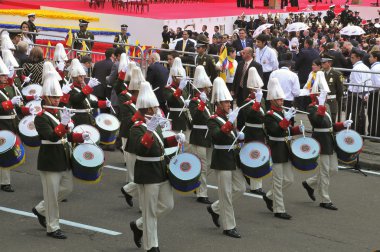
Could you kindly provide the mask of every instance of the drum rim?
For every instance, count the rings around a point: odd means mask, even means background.
[[[180,153],[172,158],[171,159],[168,166],[169,166],[169,173],[173,175],[174,176],[174,172],[173,174],[171,167],[172,169],[171,165],[174,159],[179,156],[185,154],[190,155],[197,159],[199,161],[200,167],[199,171],[199,175],[197,175],[198,177],[201,173],[202,169],[202,163],[199,157],[196,155],[192,153],[186,152],[182,153]],[[194,177],[187,180],[183,180],[185,181],[189,181],[194,179],[197,177]],[[175,177],[178,178],[176,175]]]
[[[95,122],[97,126],[103,130],[109,131],[111,132],[116,131],[120,129],[120,122],[116,116],[106,113],[102,113],[98,114],[95,118]],[[108,116],[113,117],[118,124],[118,127],[116,129],[110,130],[105,129],[100,127],[98,123],[98,120],[97,120],[100,116],[105,117],[103,116]]]
[[[272,154],[271,155],[271,150],[269,146],[264,143],[263,143],[259,141],[250,141],[252,142],[245,143],[241,149],[239,153],[239,157],[242,164],[248,167],[253,168],[257,168],[261,167],[267,163],[270,162]],[[243,162],[240,156],[244,147],[249,145],[253,145],[251,144],[260,144],[267,148],[269,155],[268,161],[257,167],[248,166],[248,165]]]
[[[29,88],[30,90],[32,86],[38,87],[37,86],[40,88],[40,92],[42,95],[42,86],[36,83],[32,83],[34,84],[30,84],[28,85],[23,88],[22,87],[21,93],[25,96],[29,95],[28,90],[29,92]],[[26,90],[25,92],[23,91]]]
[[[22,132],[22,131],[20,126],[24,124],[21,123],[24,121],[26,121],[26,119],[32,118],[35,116],[31,115],[28,115],[26,116],[20,120],[19,125],[18,123],[18,127],[20,134],[21,135],[22,135],[26,137],[32,137],[30,138],[37,137],[38,137],[38,133],[36,129],[30,131],[29,129],[28,131],[37,133],[34,135],[29,135],[23,134],[26,132]],[[33,120],[32,119],[34,125],[34,118]]]
[[[8,132],[15,136],[14,141],[10,148],[7,149],[3,151],[0,150],[0,154],[3,154],[7,152],[12,149],[15,145],[17,140],[17,135],[11,131],[7,130],[0,130],[0,132]]]
[[[84,148],[83,144],[84,145],[90,145],[99,149],[101,154],[102,154],[102,163],[98,165],[100,165],[104,164],[104,160],[105,156],[103,150],[98,146],[94,144],[88,143],[82,143],[78,145],[73,149],[72,154],[72,156],[76,163],[77,162],[79,164],[84,166],[84,165],[82,163],[78,162],[78,161],[74,156],[75,151],[79,148]],[[87,167],[89,166],[86,166],[84,167]]]
[[[81,132],[76,132],[75,129],[78,128],[80,129],[80,127],[87,127],[91,128],[97,132],[98,136],[98,137],[97,141],[94,142],[99,142],[101,137],[100,134],[99,130],[95,127],[91,125],[85,124],[81,124],[76,126],[73,129],[73,133],[83,133],[83,131]]]
[[[293,155],[294,155],[298,158],[304,160],[315,159],[319,157],[321,152],[321,146],[320,144],[315,138],[306,136],[304,137],[300,137],[296,139],[293,140],[290,146],[290,150],[292,154]],[[310,139],[316,142],[318,147],[319,147],[319,149],[318,154],[314,157],[313,157],[306,159],[302,158],[297,155],[294,154],[293,149],[293,144],[300,139],[304,139],[306,138]]]
[[[364,141],[362,137],[359,133],[354,130],[349,129],[348,131],[346,130],[348,129],[344,129],[340,131],[336,134],[335,139],[335,141],[337,146],[341,151],[349,154],[353,154],[359,152],[362,148],[363,150],[364,142]],[[358,135],[361,143],[360,146],[360,148],[356,151],[352,152],[348,152],[342,149],[339,144],[337,139],[340,135],[344,134],[344,130],[345,131],[348,132],[352,132],[356,133],[357,137]]]

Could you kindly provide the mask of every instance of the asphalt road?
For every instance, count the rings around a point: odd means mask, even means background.
[[[276,219],[266,208],[263,200],[248,194],[234,203],[237,227],[242,236],[241,240],[222,236],[222,231],[214,226],[205,205],[195,202],[195,198],[192,194],[186,195],[175,193],[175,208],[170,214],[159,221],[159,242],[161,251],[195,251],[199,252],[214,251],[222,252],[269,251],[373,251],[380,248],[380,176],[373,174],[367,177],[348,171],[342,171],[332,179],[330,190],[333,201],[340,210],[331,211],[320,208],[317,201],[312,203],[300,183],[313,173],[302,173],[295,171],[295,183],[285,194],[286,211],[294,217],[291,221]],[[0,192],[0,252],[19,251],[143,251],[135,247],[128,222],[139,218],[138,207],[128,208],[119,188],[124,184],[126,175],[125,171],[108,168],[104,168],[103,177],[99,184],[86,184],[76,180],[73,193],[69,196],[68,202],[60,204],[60,215],[62,219],[74,222],[76,226],[68,225],[61,225],[62,230],[68,235],[68,240],[56,240],[46,236],[46,232],[38,223],[36,218],[30,218],[31,210],[42,198],[42,187],[36,167],[37,149],[27,148],[27,163],[12,171],[12,183],[17,192],[11,193]],[[106,165],[124,168],[122,164],[122,156],[120,152],[106,152]],[[78,223],[108,230],[106,233],[77,227]],[[217,200],[217,191],[210,188],[209,193],[211,200]],[[214,174],[209,177],[210,185],[216,186]],[[270,186],[270,177],[264,181],[264,190]],[[15,213],[15,210],[25,211],[20,213]],[[111,235],[113,231],[121,234]]]

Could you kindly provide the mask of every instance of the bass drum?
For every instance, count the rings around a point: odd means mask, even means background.
[[[199,180],[201,172],[201,162],[199,158],[195,155],[190,153],[182,153],[172,158],[169,164],[169,180],[172,186],[177,190],[183,192],[188,192],[193,191],[201,185]]]
[[[23,96],[33,96],[37,94],[37,95],[41,97],[42,95],[42,86],[38,84],[31,84],[25,87],[21,90]]]
[[[118,119],[114,116],[110,114],[109,114],[104,113],[100,114],[95,118],[96,126],[100,133],[100,143],[106,145],[110,145],[115,143],[117,137],[118,131],[120,127],[120,123]]]
[[[270,151],[268,147],[264,144],[260,142],[251,142],[244,145],[241,150],[239,154],[240,160],[240,166],[244,175],[248,177],[256,179],[261,178],[267,175],[271,172],[272,168],[272,164]]]
[[[74,133],[81,133],[85,132],[89,133],[90,138],[91,139],[84,142],[85,143],[99,144],[100,140],[100,134],[98,130],[94,127],[90,125],[84,124],[76,126],[73,130]]]
[[[167,158],[171,158],[177,153],[178,147],[178,146],[173,146],[175,147],[171,147],[165,148],[165,156],[169,157]],[[176,134],[175,132],[170,130],[165,130],[167,131],[163,131],[162,134],[164,138],[164,139],[170,137],[175,136]]]
[[[74,177],[87,182],[92,182],[96,183],[100,181],[102,173],[102,169],[104,164],[104,154],[102,150],[97,146],[92,144],[88,144],[84,143],[86,144],[81,144],[74,148],[72,156],[73,160],[72,162],[73,166],[72,172]]]
[[[18,126],[20,134],[21,139],[24,144],[30,147],[38,147],[41,145],[41,141],[35,128],[34,122],[34,118],[33,114],[28,116],[24,117],[20,122]]]
[[[28,104],[27,102],[25,106],[29,108],[32,107],[34,107],[36,111],[36,114],[42,111],[42,109],[41,100],[31,100],[33,101],[29,101]]]
[[[362,138],[356,131],[352,130],[343,130],[336,134],[336,149],[338,160],[344,163],[348,164],[356,161],[357,158],[362,150],[363,146],[363,140]]]
[[[314,138],[306,137],[301,137],[291,142],[291,150],[292,156],[291,160],[294,167],[299,170],[304,171],[310,171],[315,169],[318,165],[317,161],[319,156],[320,150],[320,146],[318,142]]]
[[[12,132],[7,130],[0,130],[0,168],[9,168],[7,169],[15,168],[19,166],[24,163],[25,159],[25,151],[21,141],[19,137]]]

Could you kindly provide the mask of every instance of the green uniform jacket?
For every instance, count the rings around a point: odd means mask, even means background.
[[[176,90],[171,84],[171,86],[167,86],[163,91],[163,95],[166,101],[170,111],[169,119],[173,120],[172,121],[172,130],[176,131],[180,131],[181,130],[186,131],[187,128],[189,128],[190,122],[188,118],[188,113],[185,109],[179,117],[180,111],[173,111],[170,109],[182,109],[184,106],[184,102],[188,97],[188,92],[186,88],[182,90],[182,94],[178,98],[173,94],[177,91]]]
[[[332,113],[336,114],[338,111],[338,102],[339,104],[343,95],[343,76],[340,72],[333,69],[332,68],[328,74],[325,71],[325,77],[328,85],[331,92],[327,96],[336,95],[336,99],[328,99],[326,100],[330,107]]]
[[[132,122],[132,118],[136,112],[137,111],[136,106],[131,100],[124,103],[123,103],[119,106],[120,108],[120,116],[119,114],[121,124],[120,128],[120,132],[119,136],[122,137],[127,138],[129,137],[130,129],[133,126],[134,122]]]
[[[193,127],[190,136],[190,144],[210,148],[211,146],[211,135],[209,134],[207,129],[194,128],[194,125],[201,125],[207,127],[207,122],[211,115],[211,106],[209,102],[205,103],[201,102],[200,98],[194,97],[190,102],[189,106],[189,110],[192,118],[192,123]]]
[[[70,96],[69,101],[72,108],[77,109],[83,109],[98,108],[98,103],[90,99],[89,95],[87,95],[77,87],[75,87],[69,92]],[[86,124],[90,125],[95,126],[95,121],[92,113],[77,113],[71,118],[74,122],[75,126],[83,124]]]
[[[11,100],[16,94],[14,88],[11,86],[7,86],[4,88],[0,88],[0,116],[5,116],[14,115],[18,113],[21,113],[20,108],[16,105],[15,109],[7,110],[2,106],[3,102],[5,102]],[[0,130],[8,130],[14,132],[12,133],[18,134],[18,126],[19,120],[17,116],[13,119],[0,119]]]
[[[205,54],[201,55],[198,55],[196,59],[196,66],[201,65],[204,67],[207,74],[210,78],[211,82],[217,77],[217,73],[215,63],[215,61],[213,57],[209,55]]]

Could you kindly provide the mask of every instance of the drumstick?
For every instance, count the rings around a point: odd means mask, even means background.
[[[252,89],[260,90],[260,89],[265,92],[268,92],[268,90],[259,88],[254,88]]]
[[[350,121],[351,119],[352,113],[350,113],[349,118]],[[347,127],[347,133],[349,130],[350,126]]]
[[[178,142],[177,147],[176,155],[174,156],[177,156],[179,151],[180,142]],[[182,130],[181,129],[180,133],[184,132]]]
[[[245,107],[254,102],[254,100],[252,100],[250,101],[239,108],[239,110]]]
[[[126,88],[127,89],[128,89],[128,85],[125,83],[123,83]]]
[[[195,88],[195,86],[192,82],[188,82],[191,84],[189,85],[192,85],[197,92],[202,93],[196,86]],[[206,100],[208,101],[209,100],[206,96]]]
[[[157,91],[160,87],[155,87],[157,88],[153,89],[153,92]]]
[[[21,85],[22,88],[24,86],[26,82],[24,81]],[[32,74],[31,72],[28,77],[29,79]]]
[[[235,144],[238,139],[239,136],[236,136],[236,137],[228,150],[228,153],[230,151]],[[246,126],[243,126],[243,127],[240,132],[244,132],[242,131],[244,130]]]
[[[75,113],[87,113],[92,112],[90,111],[94,108],[88,109],[72,109],[64,107],[60,107],[54,106],[43,105],[43,108],[53,109],[62,110],[68,110]]]
[[[116,113],[111,103],[110,107],[113,113],[116,114]],[[106,98],[107,101],[110,101],[108,100],[110,99]]]
[[[304,139],[305,137],[305,128],[303,128],[302,132],[303,134]],[[303,125],[302,119],[301,121],[300,119],[300,124]]]
[[[151,116],[152,115],[145,115],[145,117],[151,118],[155,117],[159,117],[161,119],[169,121],[173,121],[172,120],[167,118],[155,115]]]
[[[186,106],[186,105],[185,103],[181,111],[180,112],[180,113],[178,117],[180,117]],[[187,99],[187,101],[190,97],[190,93]]]
[[[309,115],[311,113],[308,113],[308,112],[296,109],[295,110],[295,111],[305,114]],[[291,109],[291,108],[283,106],[281,106],[282,108],[287,109]]]
[[[98,145],[91,139],[91,138],[90,136],[89,140],[96,146]],[[82,127],[78,127],[82,130],[82,133],[86,132]]]

